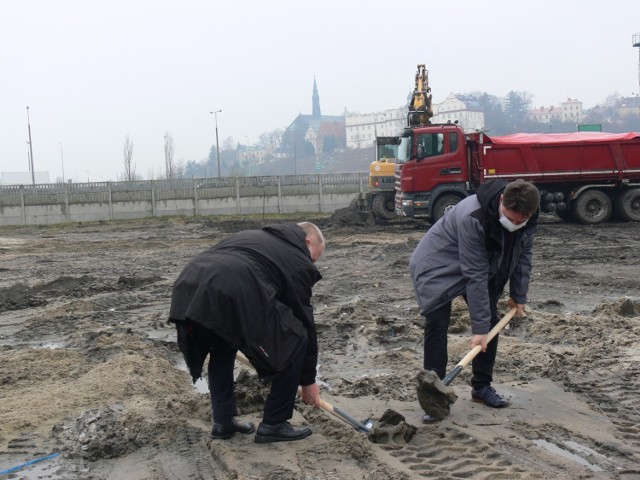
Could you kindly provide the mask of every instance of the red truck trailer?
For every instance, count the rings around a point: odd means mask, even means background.
[[[474,193],[480,183],[490,179],[524,179],[533,182],[541,192],[541,212],[555,212],[562,220],[593,224],[605,222],[611,217],[628,221],[640,221],[640,133],[615,134],[598,132],[579,132],[563,134],[518,134],[492,137],[484,133],[465,134],[460,126],[453,124],[406,127],[401,136],[396,169],[396,213],[403,216],[428,218],[432,222],[437,221],[445,211],[465,197]]]

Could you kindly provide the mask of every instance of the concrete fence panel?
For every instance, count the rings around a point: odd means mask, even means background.
[[[362,196],[368,188],[368,173],[353,173],[349,174],[321,174],[254,177],[237,177],[159,180],[124,182],[107,182],[4,186],[0,186],[0,225],[52,224],[56,223],[127,219],[172,215],[205,215],[270,214],[304,212],[331,212],[349,205],[353,199]]]

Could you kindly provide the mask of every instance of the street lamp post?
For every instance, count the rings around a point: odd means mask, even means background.
[[[63,150],[62,143],[60,142],[59,141],[60,151],[61,160],[62,170],[62,182],[64,185],[65,181],[64,167]]]
[[[167,140],[168,138],[166,133],[164,136],[165,143],[164,141],[165,164],[165,175],[166,179],[170,179],[171,177],[171,171],[169,161],[169,157],[168,144]]]
[[[296,134],[297,128],[295,124],[290,127],[291,138],[292,140],[293,153],[294,173],[294,175],[297,175],[297,162],[296,141]]]
[[[32,143],[30,124],[29,111],[29,106],[27,106],[26,109],[27,113],[28,125],[29,147],[30,157],[30,168],[32,176],[32,184],[35,185],[35,177],[33,160]]]
[[[217,168],[218,178],[222,177],[221,176],[220,169],[220,158],[219,147],[218,130],[217,117],[217,113],[221,113],[223,109],[221,109],[214,111],[210,112],[210,114],[214,114],[215,120],[216,145],[217,159]]]
[[[374,156],[374,160],[378,160],[378,153],[377,134],[378,114],[374,112]],[[382,114],[382,118],[386,118],[386,114]]]

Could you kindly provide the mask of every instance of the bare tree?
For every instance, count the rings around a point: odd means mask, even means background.
[[[285,132],[281,129],[276,129],[270,132],[266,132],[262,133],[259,137],[259,142],[264,148],[271,149],[276,149],[280,147],[282,142],[282,137]]]
[[[123,150],[125,172],[124,177],[124,181],[131,181],[135,180],[135,165],[132,161],[133,147],[133,142],[128,133],[125,138]]]
[[[174,163],[172,171],[172,178],[185,178],[186,174],[186,165],[184,161],[182,160],[178,160],[180,161],[174,162]]]
[[[280,128],[278,128],[270,132],[271,138],[271,145],[272,143],[274,149],[280,148],[282,145],[282,139],[284,134],[284,130]]]
[[[174,157],[175,147],[172,135],[170,132],[167,132],[164,137],[165,141],[164,147],[165,157],[165,164],[166,178],[169,179],[174,177],[176,172],[175,171],[176,167]]]
[[[607,96],[604,102],[605,107],[606,106],[615,106],[622,96],[619,92],[615,92]]]

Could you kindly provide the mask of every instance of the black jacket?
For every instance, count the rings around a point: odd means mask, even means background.
[[[174,284],[169,320],[178,326],[178,340],[194,381],[200,377],[204,360],[209,350],[206,334],[194,335],[193,323],[197,325],[196,331],[213,333],[244,353],[264,380],[282,371],[307,344],[306,354],[300,381],[301,386],[315,383],[318,348],[311,298],[313,285],[322,278],[311,259],[303,230],[295,224],[268,225],[260,230],[242,231],[224,239],[216,245],[198,255],[188,263]]]

